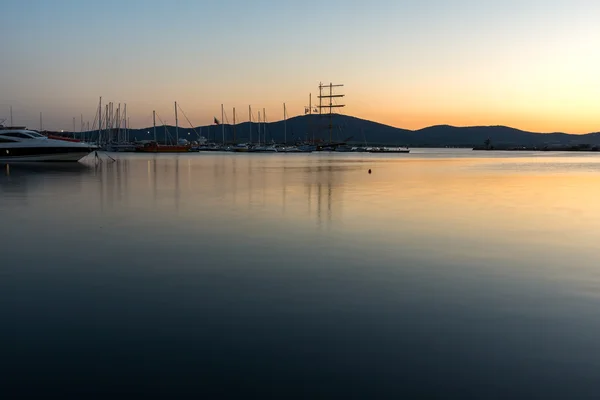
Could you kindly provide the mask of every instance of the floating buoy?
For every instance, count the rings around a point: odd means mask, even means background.
[[[371,169],[370,170],[369,168],[368,173],[371,174]]]

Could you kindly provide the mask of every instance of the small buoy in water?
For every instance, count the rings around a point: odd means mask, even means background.
[[[371,174],[371,169],[370,170],[369,168],[368,173]]]

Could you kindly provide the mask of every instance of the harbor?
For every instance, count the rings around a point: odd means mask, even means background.
[[[288,129],[288,113],[286,103],[282,104],[283,120],[274,122],[269,122],[265,108],[254,113],[252,106],[248,106],[248,120],[240,123],[235,107],[232,111],[233,122],[229,123],[225,107],[221,104],[220,118],[214,117],[212,126],[194,126],[180,104],[174,102],[174,110],[175,125],[170,125],[153,109],[152,114],[152,126],[140,129],[132,129],[126,104],[103,103],[102,97],[99,98],[96,114],[92,123],[84,123],[82,114],[79,133],[75,129],[75,118],[73,118],[73,130],[57,132],[43,130],[42,114],[40,112],[40,131],[28,130],[33,135],[43,135],[54,143],[65,142],[88,145],[90,149],[110,153],[130,152],[151,153],[189,153],[218,152],[241,153],[277,153],[282,154],[324,152],[342,152],[403,154],[411,152],[408,146],[368,145],[365,132],[361,132],[363,141],[355,139],[355,134],[348,135],[346,127],[339,121],[342,116],[336,112],[346,105],[337,102],[346,95],[338,92],[344,85],[331,83],[327,85],[319,83],[318,105],[312,103],[312,94],[309,94],[309,104],[304,109],[304,115],[293,117],[295,128]],[[306,120],[301,132],[297,132],[299,120]],[[0,126],[4,131],[15,130],[12,126]],[[180,116],[186,122],[180,127]]]

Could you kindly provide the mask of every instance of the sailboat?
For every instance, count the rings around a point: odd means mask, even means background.
[[[153,119],[154,141],[147,142],[142,145],[136,147],[136,152],[164,153],[174,153],[189,152],[191,149],[191,144],[187,143],[179,143],[178,130],[177,103],[176,101],[175,104],[176,134],[176,144],[159,144],[157,140],[156,133],[156,113],[157,112],[153,111]],[[166,125],[165,127],[165,135],[166,133]]]
[[[260,128],[260,111],[259,114],[259,119],[258,123],[259,127],[259,136],[258,145],[251,150],[254,152],[269,153],[273,153],[278,151],[275,145],[271,143],[271,145],[267,144],[266,131],[267,125],[266,114],[266,110],[263,108],[262,120],[263,124],[262,123],[263,144],[261,145],[260,137],[261,133]]]

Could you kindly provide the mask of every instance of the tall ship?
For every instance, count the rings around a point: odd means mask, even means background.
[[[0,124],[0,162],[35,162],[42,161],[75,162],[80,160],[96,149],[96,147],[89,144],[77,141],[70,141],[47,137],[35,131],[26,129],[26,127],[6,127]]]

